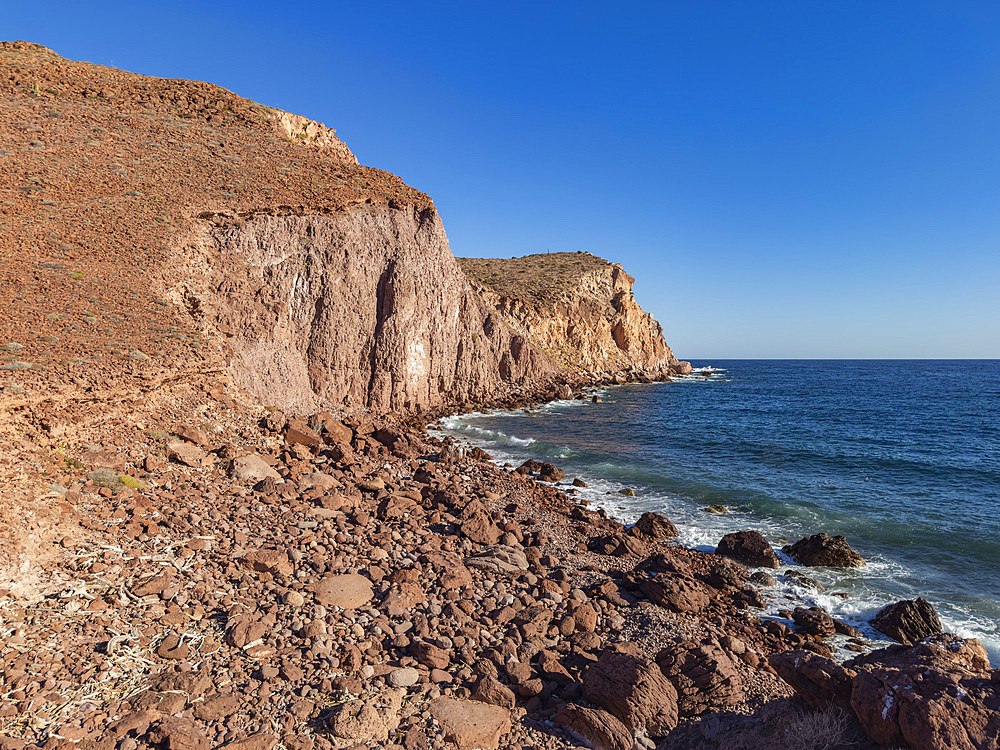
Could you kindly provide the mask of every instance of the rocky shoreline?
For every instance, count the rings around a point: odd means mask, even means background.
[[[995,748],[999,673],[990,669],[979,644],[944,635],[868,653],[840,666],[823,640],[839,627],[820,612],[795,610],[796,629],[754,615],[767,593],[767,579],[745,567],[770,560],[751,531],[732,535],[719,555],[678,548],[670,521],[650,514],[629,529],[567,496],[557,468],[531,464],[515,472],[496,466],[483,451],[427,437],[425,418],[350,419],[320,412],[304,420],[252,407],[221,383],[140,410],[143,438],[127,423],[103,425],[66,465],[65,485],[54,489],[79,528],[59,541],[66,554],[46,569],[47,587],[1,598],[0,748],[349,748],[508,747],[689,748],[882,746]],[[579,393],[578,384],[553,386],[503,401],[509,407]],[[923,635],[906,611],[894,621],[915,639]],[[802,555],[845,548],[817,538]]]

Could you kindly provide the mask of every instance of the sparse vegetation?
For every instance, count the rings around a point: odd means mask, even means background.
[[[800,710],[795,713],[784,731],[784,747],[788,750],[845,750],[855,744],[848,730],[848,722],[846,714],[839,708],[833,707],[822,711]]]
[[[467,277],[492,288],[500,295],[511,298],[539,300],[550,299],[587,274],[609,265],[608,261],[586,252],[538,253],[517,258],[501,259],[456,258]]]

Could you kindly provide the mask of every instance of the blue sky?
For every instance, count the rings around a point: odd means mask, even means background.
[[[158,76],[204,79],[266,104],[309,116],[335,128],[363,163],[392,171],[435,198],[456,255],[507,257],[540,251],[587,250],[622,264],[637,278],[636,297],[663,323],[668,341],[681,358],[766,357],[1000,357],[1000,3],[967,1],[761,2],[506,3],[364,2],[291,5],[271,2],[55,2],[9,4],[0,20],[0,38],[38,41],[66,56]]]

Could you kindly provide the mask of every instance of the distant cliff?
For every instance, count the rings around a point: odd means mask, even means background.
[[[538,254],[510,259],[458,258],[463,271],[490,306],[498,312],[512,329],[526,336],[529,341],[562,367],[589,373],[612,373],[635,370],[664,375],[690,372],[690,365],[677,359],[665,341],[661,325],[638,305],[632,292],[634,281],[619,265],[610,263],[588,252]]]

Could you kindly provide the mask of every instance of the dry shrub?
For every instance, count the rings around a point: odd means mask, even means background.
[[[844,711],[836,707],[820,711],[798,710],[792,714],[784,731],[784,747],[788,750],[832,750],[849,747],[855,744],[848,727],[848,718]]]

